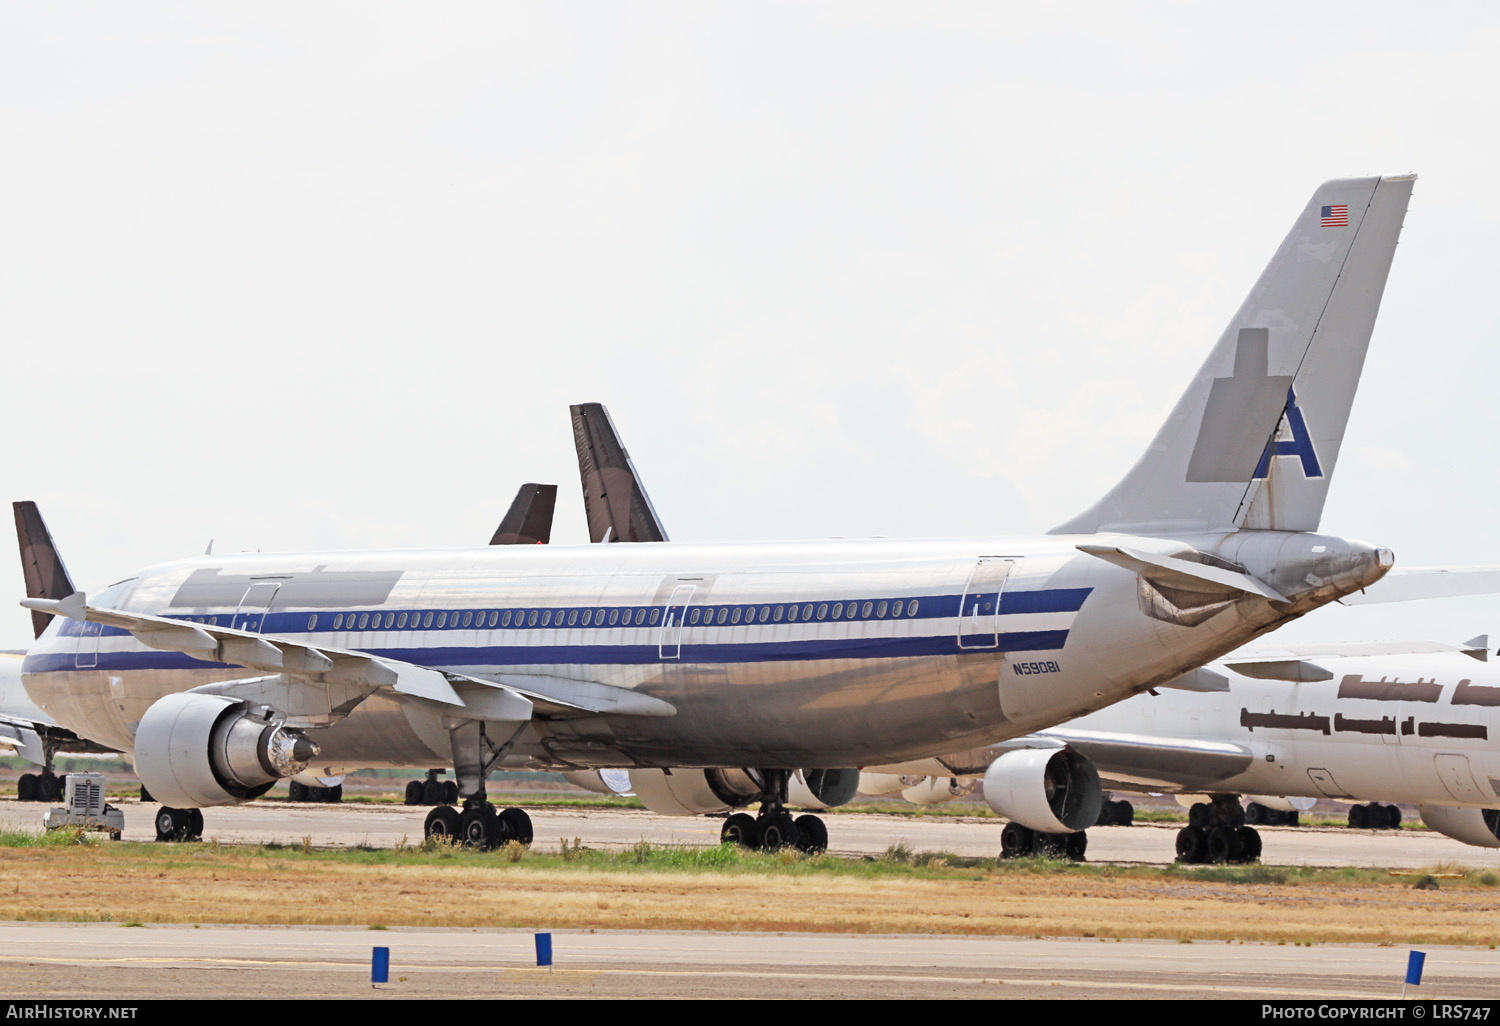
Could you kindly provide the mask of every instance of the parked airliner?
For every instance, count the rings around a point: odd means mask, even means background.
[[[524,811],[493,809],[483,783],[492,768],[655,768],[683,807],[728,795],[762,801],[754,829],[760,844],[821,847],[827,835],[816,816],[794,821],[784,807],[793,774],[845,781],[858,765],[912,760],[1024,736],[1176,678],[1281,624],[1378,581],[1394,562],[1390,550],[1316,531],[1413,182],[1406,176],[1333,181],[1319,187],[1139,463],[1100,502],[1046,536],[951,540],[488,547],[458,550],[209,555],[143,569],[90,596],[74,590],[49,536],[23,539],[23,552],[57,588],[23,604],[52,618],[24,661],[26,691],[60,725],[127,752],[177,835],[199,828],[201,808],[250,800],[297,773],[333,777],[354,766],[454,765],[464,809],[435,808],[428,830],[484,845],[531,838]],[[1349,208],[1347,225],[1319,216],[1329,204]]]

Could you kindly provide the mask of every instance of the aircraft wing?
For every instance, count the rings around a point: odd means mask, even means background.
[[[138,613],[89,606],[82,592],[61,600],[27,599],[22,606],[82,621],[96,622],[128,631],[138,641],[154,649],[180,652],[204,661],[226,663],[322,685],[355,689],[356,705],[359,692],[388,688],[407,696],[467,710],[475,718],[528,719],[535,710],[551,716],[601,715],[674,715],[672,704],[630,690],[590,681],[551,677],[520,675],[501,683],[356,651],[309,645],[297,639]],[[248,680],[232,682],[237,694],[265,683]]]
[[[1063,743],[1092,759],[1105,786],[1184,791],[1205,790],[1246,770],[1255,757],[1247,747],[1231,743],[1058,728],[1039,732],[1037,736]]]
[[[1359,605],[1390,602],[1468,596],[1500,592],[1500,566],[1433,566],[1427,567],[1393,568],[1379,582],[1367,589],[1348,595],[1337,601],[1346,605]]]

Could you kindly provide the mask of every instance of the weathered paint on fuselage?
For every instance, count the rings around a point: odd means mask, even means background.
[[[675,705],[676,715],[534,719],[503,763],[510,766],[839,766],[922,756],[1021,735],[1089,711],[1217,657],[1299,612],[1248,597],[1195,628],[1149,619],[1137,605],[1137,575],[1076,551],[1077,537],[965,540],[513,547],[454,550],[208,556],[157,566],[89,598],[97,606],[235,626],[496,680],[508,674],[551,675],[636,689]],[[30,651],[24,668],[27,691],[48,714],[85,736],[128,750],[144,710],[164,694],[247,676],[247,670],[144,647],[124,631],[58,618]],[[342,722],[315,733],[325,771],[365,765],[441,765],[451,758],[446,731],[430,705],[385,692],[370,697]],[[1258,533],[1240,548],[1282,554],[1254,572],[1306,575],[1287,547],[1308,551],[1322,536]],[[1054,669],[1023,676],[1013,664],[1043,657]],[[996,559],[1012,560],[1002,588],[992,581]],[[1136,547],[1169,548],[1180,543],[1121,537]],[[1205,547],[1248,537],[1232,534],[1197,541]],[[683,620],[678,634],[666,624],[675,607]]]
[[[1500,670],[1456,651],[1399,655],[1319,657],[1315,661],[1335,675],[1328,682],[1302,683],[1256,680],[1217,663],[1212,669],[1231,678],[1229,691],[1201,694],[1162,689],[1157,695],[1142,695],[1065,725],[1066,730],[1088,730],[1158,739],[1225,742],[1243,747],[1251,755],[1241,772],[1213,773],[1207,760],[1199,778],[1153,779],[1145,762],[1131,768],[1142,790],[1196,793],[1207,792],[1487,807],[1500,806]],[[1099,770],[1115,787],[1130,786],[1125,768],[1100,761]]]

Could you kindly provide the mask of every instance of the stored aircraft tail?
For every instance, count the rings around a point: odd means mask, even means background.
[[[1319,187],[1193,381],[1135,467],[1099,503],[1050,533],[1161,533],[1229,528],[1310,531],[1317,529],[1415,176],[1335,180]]]
[[[596,402],[570,406],[586,512],[591,541],[626,542],[667,541],[667,535],[604,406]]]
[[[21,559],[28,598],[63,599],[73,594],[75,589],[36,504],[30,501],[13,502]],[[33,624],[36,637],[40,637],[53,615],[32,609]]]
[[[528,483],[521,486],[511,506],[490,541],[489,545],[534,544],[546,544],[550,541],[557,491],[557,485]]]

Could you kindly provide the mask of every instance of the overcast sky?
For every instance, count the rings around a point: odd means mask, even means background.
[[[91,3],[0,5],[0,329],[0,470],[11,498],[38,501],[79,584],[93,590],[142,566],[204,550],[451,546],[485,542],[521,481],[562,485],[555,541],[586,541],[567,414],[569,402],[606,402],[674,540],[1041,533],[1090,504],[1136,460],[1318,182],[1346,175],[1420,173],[1322,529],[1392,546],[1402,564],[1500,563],[1493,443],[1500,410],[1491,282],[1500,271],[1496,196],[1500,8],[1485,4],[1288,4],[692,3]],[[1283,632],[1291,640],[1500,635],[1500,599],[1321,611]],[[0,600],[0,648],[30,640],[26,612]]]

